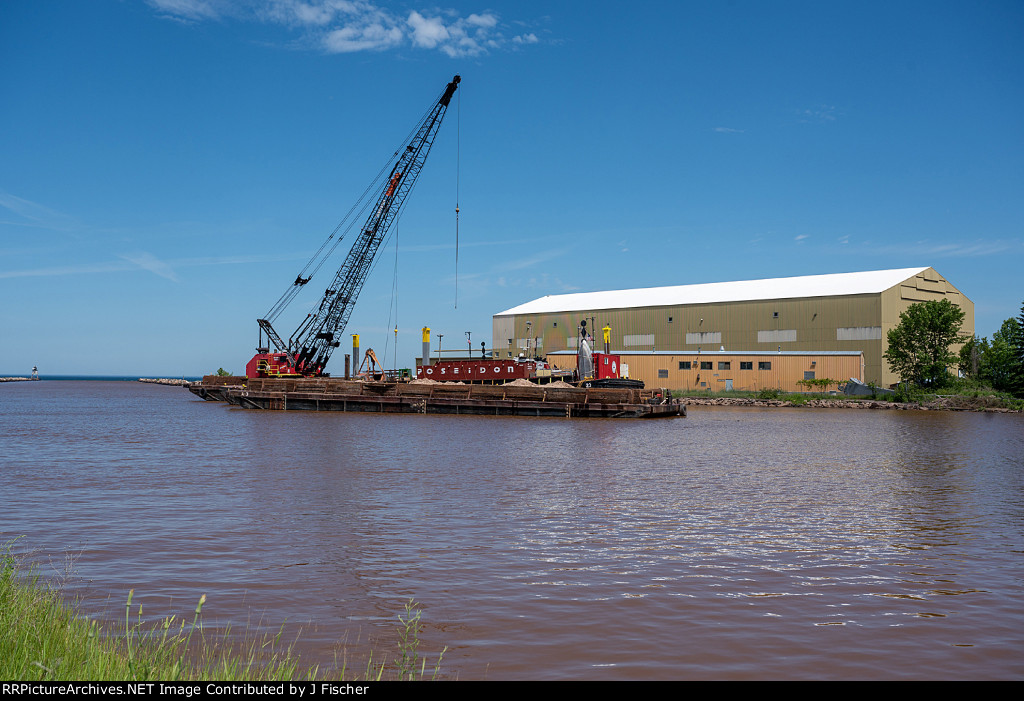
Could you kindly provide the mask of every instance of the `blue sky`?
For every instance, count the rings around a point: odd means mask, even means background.
[[[257,324],[455,72],[464,80],[398,226],[397,277],[395,244],[384,249],[347,329],[394,364],[392,290],[397,287],[398,365],[407,366],[418,353],[421,325],[444,334],[445,348],[489,340],[492,314],[545,294],[932,265],[976,303],[977,333],[990,336],[1024,301],[1024,2],[848,2],[420,3],[296,0],[8,0],[0,6],[0,346],[3,373],[53,373],[196,375],[222,367],[241,372],[257,341]],[[288,336],[328,281],[317,279],[276,325]],[[460,214],[458,287],[455,282],[455,209],[457,176]],[[330,364],[341,373],[343,347]]]

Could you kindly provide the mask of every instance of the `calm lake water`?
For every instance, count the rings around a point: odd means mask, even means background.
[[[200,401],[183,389],[130,382],[46,382],[0,384],[0,540],[12,539],[48,572],[72,571],[64,587],[91,615],[122,617],[129,588],[149,618],[188,614],[204,592],[206,625],[297,630],[304,661],[358,665],[370,649],[395,650],[397,616],[411,597],[423,605],[422,651],[432,658],[446,645],[443,674],[464,679],[722,679],[795,678],[1020,679],[1024,673],[1024,416],[991,414],[694,407],[686,419],[634,421],[253,412]]]

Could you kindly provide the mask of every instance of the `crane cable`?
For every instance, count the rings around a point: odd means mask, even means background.
[[[460,163],[461,118],[461,90],[457,97],[457,153],[456,176],[455,239],[455,299],[454,308],[457,309],[458,291],[458,269],[459,247],[459,215]]]
[[[290,304],[305,283],[300,284],[296,281],[304,276],[307,282],[314,276],[331,256],[373,201],[367,196],[374,190],[378,189],[382,178],[393,165],[401,151],[399,148],[389,159],[328,237],[310,259],[299,273],[297,280],[289,286],[265,316],[271,323]],[[327,249],[333,238],[335,242]],[[341,236],[334,238],[342,230]]]
[[[398,345],[397,335],[398,329],[398,283],[399,239],[399,223],[396,218],[394,228],[395,256],[393,276],[392,295],[389,307],[389,314],[388,321],[385,332],[385,342],[383,360],[384,365],[387,361],[387,355],[390,343],[390,331],[392,327],[392,318],[394,319],[394,332],[395,336],[394,359],[394,369],[397,369],[398,363],[397,359]]]
[[[398,269],[399,221],[401,217],[401,212],[395,220],[395,227],[393,232],[389,232],[385,241],[386,246],[393,234],[395,241],[395,256],[391,302],[389,306],[389,315],[385,333],[385,341],[384,362],[385,364],[390,342],[392,323],[394,319],[394,369],[398,368]],[[457,156],[456,179],[456,223],[455,290],[455,307],[457,310],[458,276],[459,228],[460,151],[461,119],[461,90],[457,97]],[[370,273],[375,269],[379,259],[372,263]],[[425,120],[426,114],[421,121]]]
[[[393,167],[403,152],[403,148],[410,143],[419,130],[422,124],[436,106],[431,106],[424,113],[402,142],[332,232],[313,255],[299,273],[296,281],[289,286],[264,316],[269,321],[273,322],[293,301],[305,283],[298,284],[298,280],[305,276],[307,283],[333,254],[340,244],[373,202],[369,195],[382,189],[381,180]],[[328,249],[330,242],[343,229],[341,234]]]

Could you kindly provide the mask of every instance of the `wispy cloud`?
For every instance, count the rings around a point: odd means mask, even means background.
[[[873,252],[887,256],[897,255],[936,258],[1001,256],[1010,253],[1019,254],[1024,253],[1024,242],[1017,240],[977,240],[970,242],[946,243],[932,242],[925,240],[903,245],[895,245],[876,247]]]
[[[74,222],[72,218],[66,215],[48,208],[42,205],[0,190],[0,208],[6,209],[16,217],[14,221],[8,220],[2,223],[51,229],[61,231],[68,231],[74,228]]]
[[[459,286],[466,292],[476,295],[484,294],[489,288],[496,287],[508,290],[517,288],[540,289],[548,293],[565,293],[579,291],[580,287],[568,284],[559,277],[546,272],[535,275],[521,277],[515,276],[497,275],[492,272],[475,272],[471,273],[460,273],[458,277]],[[455,280],[454,274],[443,278],[443,284],[453,284]]]
[[[501,245],[521,245],[525,243],[540,242],[545,241],[542,239],[510,239],[506,240],[494,239],[495,240],[473,241],[464,241],[459,244],[460,249],[472,248],[485,246],[487,247]],[[400,245],[400,249],[401,253],[423,252],[442,250],[453,250],[456,248],[454,240],[450,243],[428,244]]]
[[[278,255],[261,255],[218,257],[209,257],[162,260],[147,252],[135,252],[116,256],[120,260],[9,271],[0,271],[0,279],[30,277],[54,277],[70,275],[120,273],[142,269],[174,282],[180,281],[175,270],[183,268],[201,266],[249,264],[280,261],[285,259]],[[288,259],[300,259],[297,255]]]
[[[505,262],[495,267],[498,270],[505,271],[524,270],[563,256],[569,253],[572,250],[568,248],[560,248],[540,251],[530,256]]]
[[[221,9],[227,4],[216,0],[149,0],[149,3],[157,9],[161,15],[181,21],[189,21],[193,22],[206,19],[218,19],[222,14]]]
[[[824,123],[836,121],[838,115],[837,108],[833,105],[828,105],[823,104],[800,110],[798,112],[799,121],[806,123]]]
[[[713,131],[720,133],[745,133],[745,130],[721,126],[717,126],[719,127],[714,127]]]
[[[476,56],[504,48],[516,48],[541,41],[534,32],[526,32],[509,36],[512,32],[504,27],[498,15],[492,12],[471,13],[465,17],[451,9],[410,10],[407,14],[382,7],[368,0],[146,0],[161,16],[190,23],[205,21],[248,21],[284,27],[302,34],[302,44],[329,53],[350,53],[366,51],[381,51],[405,47],[427,50],[437,50],[451,57]]]
[[[145,252],[139,252],[118,256],[121,258],[143,269],[174,282],[180,281],[173,269],[168,263],[159,259],[151,253]]]
[[[466,271],[458,273],[458,283],[462,292],[477,295],[483,294],[492,287],[507,289],[523,288],[532,289],[542,289],[548,292],[571,292],[580,289],[565,282],[557,276],[552,274],[543,264],[572,252],[571,248],[564,247],[559,249],[543,250],[531,255],[501,262],[491,266],[488,270]],[[452,274],[444,276],[443,284],[454,284],[456,277]]]

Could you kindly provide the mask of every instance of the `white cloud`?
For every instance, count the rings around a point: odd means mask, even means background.
[[[219,18],[221,11],[217,8],[224,4],[215,0],[148,0],[149,4],[162,13],[173,18],[194,21]]]
[[[712,129],[716,132],[721,133],[745,133],[745,130],[741,129],[732,128],[719,126]]]
[[[415,45],[422,48],[433,48],[451,37],[448,31],[440,18],[426,18],[416,11],[411,11],[407,23],[412,29],[412,40]]]
[[[416,49],[437,50],[451,57],[476,56],[508,46],[539,43],[534,33],[519,34],[510,40],[502,33],[499,15],[490,12],[472,13],[464,17],[454,10],[435,9],[425,14],[413,9],[405,16],[368,0],[147,0],[162,16],[189,23],[205,20],[252,21],[302,32],[301,44],[330,53],[345,53],[391,49],[407,46]]]
[[[331,53],[347,53],[368,50],[382,50],[398,45],[402,40],[402,31],[395,27],[387,27],[378,23],[362,26],[348,26],[329,32],[323,39],[323,46]]]
[[[466,19],[466,23],[475,26],[486,28],[492,28],[496,26],[498,22],[498,18],[494,15],[489,13],[482,14],[484,15],[470,14]]]

